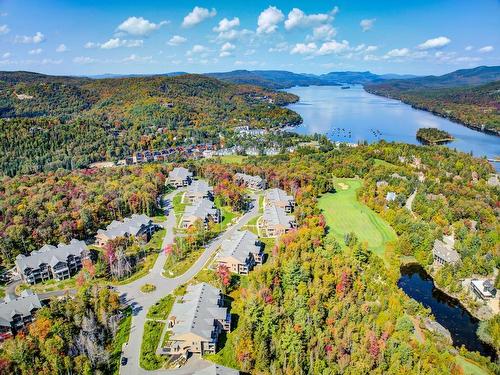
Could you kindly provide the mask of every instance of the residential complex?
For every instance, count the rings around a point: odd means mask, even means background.
[[[220,365],[216,364],[213,364],[201,370],[199,370],[193,373],[193,375],[237,375],[241,373],[237,370]]]
[[[24,290],[19,297],[7,294],[4,299],[0,304],[0,341],[12,336],[32,322],[35,312],[42,307],[39,296],[28,290]]]
[[[485,301],[497,298],[497,291],[494,286],[492,281],[487,279],[473,279],[470,284],[471,291],[473,292],[476,298]]]
[[[276,188],[266,190],[264,198],[264,207],[276,206],[284,209],[286,213],[290,213],[293,211],[295,204],[295,200],[292,196],[287,194],[284,190]]]
[[[133,214],[132,216],[121,221],[113,220],[106,228],[106,230],[98,230],[96,237],[96,245],[103,247],[108,241],[113,240],[119,237],[128,237],[132,236],[137,237],[144,237],[148,242],[151,236],[157,228],[157,225],[152,222],[151,218],[144,214]]]
[[[264,179],[263,179],[259,176],[254,176],[242,173],[236,173],[234,177],[234,180],[238,183],[245,186],[246,187],[253,190],[260,190],[265,189],[266,185],[266,183]]]
[[[186,186],[190,184],[191,184],[193,174],[187,169],[183,167],[175,167],[169,174],[167,181],[167,183],[177,188]]]
[[[193,203],[201,200],[204,198],[211,200],[213,200],[213,189],[206,181],[202,180],[196,180],[189,185],[185,194],[184,195],[184,201],[187,203]]]
[[[29,256],[21,254],[17,256],[15,262],[17,271],[25,282],[32,284],[51,279],[61,280],[66,279],[77,273],[82,268],[82,259],[88,256],[88,250],[85,242],[74,239],[68,244],[60,244],[56,247],[51,245],[44,245],[40,250],[31,252]]]
[[[206,198],[204,198],[196,202],[191,205],[186,207],[181,219],[180,224],[180,228],[186,229],[195,224],[199,219],[206,227],[210,221],[218,224],[221,220],[220,210],[214,206],[213,202]]]
[[[295,218],[287,213],[284,208],[279,207],[272,205],[264,208],[264,212],[262,216],[258,222],[258,227],[262,236],[267,237],[276,237],[286,233],[291,229],[296,227]]]
[[[187,355],[189,353],[212,354],[216,352],[219,336],[222,331],[230,332],[231,319],[230,315],[226,307],[224,307],[224,298],[220,290],[206,283],[195,284],[188,286],[185,295],[175,302],[168,318],[168,329],[171,331],[169,339],[162,352],[171,355]]]
[[[251,232],[247,231],[237,231],[228,239],[221,244],[221,248],[216,260],[219,265],[223,264],[227,266],[231,272],[239,274],[247,274],[256,264],[262,264],[263,258],[263,253],[262,246],[258,240],[258,236]]]

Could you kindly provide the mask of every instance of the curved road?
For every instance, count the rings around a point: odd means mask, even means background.
[[[210,242],[196,262],[181,276],[174,278],[165,278],[162,274],[166,259],[166,255],[161,251],[152,269],[149,274],[129,284],[115,287],[124,302],[132,307],[133,312],[129,342],[123,346],[123,356],[128,359],[128,363],[120,368],[120,374],[140,374],[165,373],[178,375],[191,374],[195,371],[209,366],[212,363],[200,359],[189,362],[180,369],[148,371],[141,368],[139,364],[140,351],[147,311],[153,305],[159,300],[172,292],[179,286],[187,282],[199,272],[219,246],[223,240],[228,238],[250,220],[258,214],[258,206],[253,195],[254,203],[252,209],[241,217],[238,222]],[[166,232],[161,249],[174,242],[174,229],[176,222],[175,216],[172,211],[169,215],[164,225]],[[139,288],[147,282],[156,286],[156,290],[150,293],[142,293]],[[173,191],[166,198],[171,200],[177,191]]]

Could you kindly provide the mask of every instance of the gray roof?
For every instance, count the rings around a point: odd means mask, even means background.
[[[192,177],[193,174],[187,169],[183,167],[175,167],[169,174],[169,179],[180,179],[184,180],[188,177]]]
[[[60,244],[56,247],[51,245],[45,245],[37,251],[34,251],[28,256],[21,254],[16,257],[16,264],[23,272],[26,268],[37,269],[42,264],[47,264],[52,267],[61,262],[66,262],[69,255],[80,256],[87,248],[85,242],[74,239],[72,239],[69,244]]]
[[[5,326],[10,327],[10,323],[14,315],[18,314],[24,317],[30,316],[33,309],[38,309],[42,307],[38,296],[29,290],[24,290],[18,298],[14,295],[7,295],[4,299],[4,301],[0,303],[0,326]]]
[[[236,173],[235,176],[238,179],[240,179],[248,183],[256,184],[260,184],[264,181],[263,180],[260,176],[255,176],[242,173]]]
[[[203,195],[207,195],[208,193],[213,191],[213,189],[206,181],[202,180],[197,180],[187,187],[187,193],[190,194],[194,194],[198,195],[199,194]]]
[[[266,200],[273,202],[283,201],[284,202],[289,202],[294,200],[293,196],[287,194],[284,190],[276,188],[274,188],[266,191],[265,196]]]
[[[194,372],[193,375],[238,375],[240,372],[237,370],[223,366],[216,364],[211,364],[210,366],[198,371]]]
[[[122,236],[129,235],[137,235],[140,231],[143,226],[148,226],[152,222],[151,218],[144,214],[134,214],[130,217],[126,218],[122,221],[118,221],[114,220],[107,226],[106,230],[99,229],[96,234],[101,234],[111,239]]]
[[[260,254],[260,247],[256,244],[258,236],[253,233],[249,231],[236,231],[230,238],[223,241],[221,247],[220,257],[233,257],[242,263],[245,263],[245,261],[248,257],[250,253],[255,254]]]
[[[185,211],[183,217],[189,217],[193,216],[201,219],[205,219],[209,215],[215,216],[217,210],[214,206],[213,202],[208,199],[204,198],[189,206],[186,206]]]
[[[185,294],[180,301],[175,302],[169,316],[174,317],[177,322],[172,328],[171,340],[176,340],[179,335],[190,333],[198,336],[207,341],[212,341],[211,335],[214,328],[214,320],[225,320],[227,316],[227,309],[218,306],[218,302],[220,295],[220,290],[206,283],[201,283],[194,285],[189,285]]]
[[[444,243],[443,241],[436,239],[434,243],[433,252],[433,254],[444,260],[446,262],[451,263],[455,263],[461,260],[459,253]]]
[[[272,225],[278,225],[289,226],[291,222],[295,220],[293,216],[287,214],[283,208],[274,205],[270,205],[264,209],[263,218],[266,222]]]
[[[396,193],[394,192],[388,192],[385,199],[388,201],[394,201],[396,198]]]

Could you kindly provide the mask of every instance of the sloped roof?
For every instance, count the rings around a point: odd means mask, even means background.
[[[7,295],[4,299],[4,301],[0,303],[0,326],[5,326],[10,327],[10,323],[14,315],[18,314],[24,317],[30,316],[33,309],[38,309],[42,307],[38,296],[29,290],[24,290],[18,298],[14,295]]]
[[[183,218],[194,217],[198,218],[203,219],[210,215],[214,216],[216,213],[216,208],[214,208],[213,202],[208,199],[204,198],[191,205],[186,207],[184,213]]]
[[[433,252],[433,254],[439,257],[449,263],[454,263],[459,262],[461,258],[458,252],[457,252],[453,249],[444,243],[443,241],[436,239],[434,243]]]
[[[287,194],[284,190],[276,188],[274,188],[266,191],[265,196],[266,200],[273,202],[284,201],[282,202],[286,202],[293,201],[294,200],[293,196]]]
[[[221,249],[219,257],[233,257],[242,263],[244,263],[250,253],[254,254],[258,254],[260,251],[260,247],[256,245],[256,243],[258,236],[253,233],[249,231],[236,231],[230,238],[223,241],[221,245]]]
[[[169,174],[169,179],[180,179],[184,180],[188,177],[192,177],[192,173],[187,169],[183,167],[175,167]]]
[[[177,322],[172,329],[171,340],[175,340],[180,336],[186,334],[193,334],[207,341],[212,341],[211,335],[214,329],[214,321],[226,319],[228,309],[217,306],[220,295],[220,290],[206,283],[195,284],[187,287],[187,291],[180,301],[175,302],[171,311],[170,316],[175,318]]]
[[[194,194],[198,195],[199,194],[203,195],[207,195],[208,193],[213,191],[213,189],[206,181],[202,180],[197,180],[187,187],[187,193],[190,194]]]
[[[240,179],[246,182],[255,184],[259,184],[263,182],[263,179],[259,176],[255,176],[242,173],[236,173],[235,176],[238,179]]]
[[[213,364],[201,370],[199,370],[193,373],[193,375],[238,375],[240,372],[237,370],[223,366],[217,364]]]
[[[74,239],[72,239],[69,244],[60,244],[56,247],[51,245],[45,245],[37,251],[34,251],[28,256],[21,254],[16,257],[16,265],[23,271],[27,268],[37,269],[42,264],[47,264],[52,267],[61,262],[66,262],[69,255],[80,256],[86,250],[86,246],[85,242]]]
[[[109,238],[113,239],[117,237],[123,236],[127,234],[130,235],[137,235],[143,226],[147,226],[152,222],[151,218],[144,214],[134,214],[130,217],[126,218],[122,221],[118,221],[114,220],[107,226],[106,230],[99,229],[96,234],[104,235]]]
[[[283,208],[274,205],[270,205],[264,209],[263,218],[266,222],[272,225],[276,225],[289,226],[291,222],[295,220],[293,216],[287,214]]]

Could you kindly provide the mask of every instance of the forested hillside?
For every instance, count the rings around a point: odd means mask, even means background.
[[[299,100],[295,95],[267,90],[254,86],[225,83],[212,78],[197,75],[140,77],[93,80],[85,78],[63,77],[54,77],[24,72],[2,72],[0,78],[0,128],[2,159],[0,171],[5,174],[30,173],[65,168],[83,167],[90,162],[102,160],[114,160],[127,156],[133,151],[168,146],[192,138],[207,141],[218,140],[219,132],[240,125],[267,128],[299,123],[302,119],[296,113],[281,106]]]
[[[473,128],[484,129],[500,135],[500,67],[480,67],[469,70],[461,70],[437,77],[433,76],[402,80],[390,80],[380,83],[365,84],[365,90],[371,93],[400,100],[417,108],[426,110],[461,123]]]

